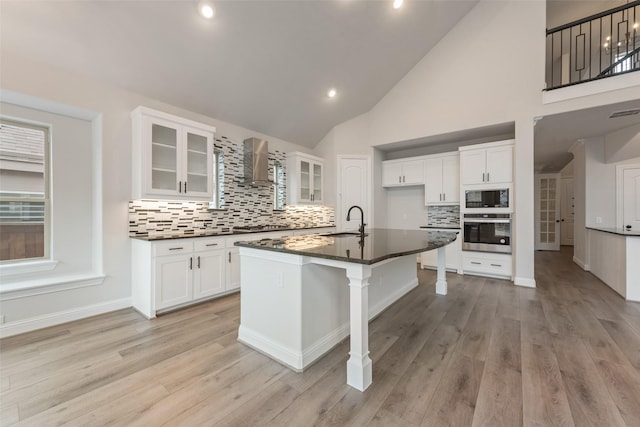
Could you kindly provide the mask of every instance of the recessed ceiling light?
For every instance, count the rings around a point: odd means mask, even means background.
[[[402,6],[403,2],[403,0],[394,0],[393,3],[393,7],[394,9],[398,9]]]
[[[209,19],[213,18],[215,14],[215,9],[214,7],[211,3],[204,1],[199,3],[199,11],[202,16],[208,19]]]
[[[335,88],[333,88],[328,91],[327,96],[330,98],[334,98],[337,94],[337,92]]]

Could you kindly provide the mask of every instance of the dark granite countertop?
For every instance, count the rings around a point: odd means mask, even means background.
[[[448,225],[438,225],[432,226],[434,225],[427,225],[421,226],[418,228],[425,229],[432,229],[453,230],[460,230],[460,224],[452,224]]]
[[[359,234],[352,234],[341,237],[329,234],[298,236],[276,239],[266,239],[258,241],[236,242],[236,246],[280,252],[370,265],[390,258],[413,254],[431,250],[441,247],[454,241],[457,236],[458,232],[404,230],[388,229],[371,229],[367,231],[362,242]]]
[[[235,231],[223,232],[211,230],[199,230],[189,234],[179,233],[174,232],[163,234],[146,235],[128,236],[131,238],[148,241],[156,241],[178,239],[204,237],[214,237],[253,234],[261,233],[274,232],[298,230],[311,230],[319,228],[335,227],[335,225],[330,224],[328,225],[320,225],[312,227],[290,228],[272,229],[268,229],[253,231]]]
[[[627,230],[623,228],[609,227],[585,227],[588,229],[604,232],[614,234],[626,236],[640,236],[640,230],[636,229],[637,230]]]

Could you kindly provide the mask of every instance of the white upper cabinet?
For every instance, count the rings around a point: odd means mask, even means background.
[[[287,153],[287,167],[286,171],[287,177],[288,204],[322,204],[323,198],[323,177],[324,159],[299,152]]]
[[[215,128],[178,117],[143,107],[139,107],[132,112],[133,132],[133,198],[208,200],[212,199],[213,179],[213,144]]]
[[[511,183],[513,179],[513,140],[462,147],[460,149],[460,164],[462,185]]]
[[[422,159],[416,160],[392,160],[382,162],[383,187],[418,185],[424,184],[424,162]]]
[[[424,162],[425,192],[425,205],[438,204],[459,204],[459,156],[457,152],[452,154],[441,155],[425,158]]]

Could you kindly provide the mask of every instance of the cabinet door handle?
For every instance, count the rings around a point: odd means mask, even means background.
[[[483,180],[481,181],[485,182],[485,175],[486,175],[483,171]]]
[[[496,267],[502,267],[502,265],[500,264],[490,264],[491,266]]]
[[[174,250],[181,250],[185,248],[183,247],[173,247],[168,249],[171,251]]]
[[[179,181],[179,193],[182,193],[182,183],[183,182]]]
[[[446,201],[446,193],[443,193],[442,196],[442,201]]]
[[[217,243],[211,243],[204,245],[208,247],[214,246],[216,246],[219,244]]]
[[[184,186],[184,192],[186,195],[187,191],[187,181],[185,181]]]
[[[197,266],[199,269],[201,265],[200,262],[200,256],[198,256],[197,259]]]
[[[399,176],[399,183],[402,183],[402,176]]]
[[[487,182],[490,182],[490,174],[491,173],[487,172]]]
[[[191,271],[193,268],[193,257],[190,257],[190,262],[189,267]]]
[[[403,183],[406,183],[406,176],[403,176]]]
[[[229,252],[228,255],[228,262],[231,263],[231,252]]]
[[[471,264],[478,265],[482,265],[480,264],[482,263],[478,262],[471,261]]]

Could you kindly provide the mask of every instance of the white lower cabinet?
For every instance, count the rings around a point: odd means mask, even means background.
[[[446,269],[450,271],[454,271],[458,273],[462,273],[461,262],[461,243],[462,239],[460,235],[458,235],[457,239],[453,242],[445,246],[445,257]],[[437,249],[430,251],[420,253],[420,263],[422,269],[428,268],[433,269],[437,269]],[[461,231],[458,229],[426,229],[424,228],[420,230],[431,231]]]
[[[167,310],[210,298],[231,293],[240,289],[240,264],[239,249],[234,242],[279,238],[300,234],[315,234],[319,232],[331,232],[336,228],[320,228],[305,230],[291,230],[261,233],[250,233],[230,236],[185,238],[165,241],[149,241],[132,239],[132,306],[147,317],[152,319],[160,311]]]
[[[485,276],[512,279],[512,256],[508,254],[490,253],[484,252],[462,251],[462,255],[463,269],[465,274],[475,274]]]

